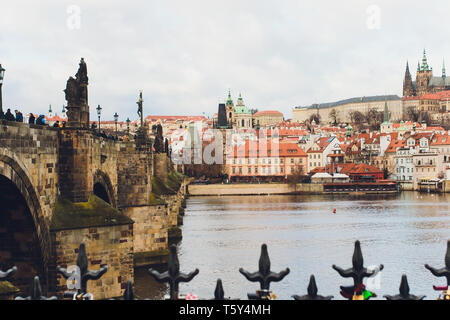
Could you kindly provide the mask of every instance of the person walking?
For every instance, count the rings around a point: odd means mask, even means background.
[[[35,118],[33,114],[31,113],[30,112],[28,119],[28,123],[31,124],[35,124]]]
[[[15,121],[18,122],[23,122],[23,114],[17,110],[15,110]]]
[[[53,125],[54,128],[59,128],[60,126],[59,121],[56,121]]]
[[[13,114],[12,114],[10,109],[7,109],[7,111],[5,115],[5,120],[10,121],[15,121],[15,118]]]
[[[36,125],[43,125],[45,124],[44,120],[43,115],[39,115],[39,116],[36,120]]]

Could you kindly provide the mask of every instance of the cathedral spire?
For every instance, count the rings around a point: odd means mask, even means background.
[[[403,85],[403,96],[413,96],[414,94],[414,88],[412,80],[411,75],[409,68],[409,64],[407,60],[407,62],[405,74]]]
[[[422,61],[422,65],[421,67],[422,71],[430,71],[430,68],[427,62],[426,51],[425,49],[424,49]]]
[[[390,121],[390,117],[388,107],[387,101],[387,97],[385,97],[385,101],[384,114],[384,123],[389,123]]]

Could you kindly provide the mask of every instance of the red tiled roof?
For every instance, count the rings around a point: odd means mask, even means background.
[[[65,122],[69,119],[65,118],[63,118],[57,115],[56,115],[52,117],[49,117],[45,116],[43,117],[47,120],[46,121],[54,122],[58,121],[61,122]]]
[[[433,138],[430,145],[432,146],[443,145],[450,145],[450,136],[446,135],[442,135],[438,134],[433,137]]]
[[[385,152],[386,153],[393,153],[397,151],[397,148],[400,148],[406,146],[406,141],[404,140],[399,140],[393,139],[387,148]]]
[[[342,173],[351,176],[349,175],[360,174],[382,174],[383,172],[382,170],[374,166],[366,164],[344,163],[340,164],[333,164],[333,167],[336,172]],[[317,171],[320,172],[327,172],[331,169],[331,165],[329,163],[325,168],[321,167],[322,171]]]
[[[204,116],[172,116],[154,115],[150,115],[146,117],[145,118],[146,121],[166,120],[172,120],[195,121],[201,121],[201,120],[205,121],[208,119]]]

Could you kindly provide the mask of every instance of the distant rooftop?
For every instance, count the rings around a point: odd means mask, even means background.
[[[304,109],[302,108],[310,109],[325,108],[336,107],[342,105],[353,103],[370,102],[375,102],[379,101],[381,102],[386,100],[389,101],[397,100],[401,100],[401,98],[397,95],[381,95],[377,96],[367,96],[351,98],[334,102],[315,104],[314,104],[307,106],[296,106],[295,109]]]

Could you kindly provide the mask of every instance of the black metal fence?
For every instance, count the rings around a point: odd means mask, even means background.
[[[373,277],[385,267],[381,264],[372,270],[365,267],[360,242],[356,240],[352,260],[352,267],[344,269],[335,265],[331,266],[341,277],[353,279],[353,286],[340,286],[342,296],[349,300],[368,300],[372,297],[376,297],[376,293],[367,290],[363,282],[364,278]],[[100,279],[109,269],[106,265],[95,271],[88,269],[88,262],[85,245],[81,244],[79,248],[77,263],[77,271],[58,267],[56,271],[66,279],[78,282],[76,290],[64,292],[63,299],[84,300],[93,300],[93,295],[87,291],[87,281]],[[261,288],[254,293],[247,293],[248,299],[253,300],[271,300],[277,297],[270,289],[270,283],[282,281],[290,272],[289,267],[279,272],[271,272],[271,265],[266,244],[262,244],[258,272],[249,272],[240,267],[239,272],[248,280],[252,282],[259,282]],[[176,245],[171,245],[167,271],[161,273],[151,268],[148,271],[150,276],[154,277],[159,282],[169,284],[170,300],[187,299],[179,293],[179,282],[190,282],[199,272],[198,268],[189,273],[181,273],[178,259]],[[450,300],[450,239],[447,243],[447,249],[444,261],[444,267],[438,269],[425,264],[425,268],[429,270],[435,277],[446,277],[447,286],[432,286],[438,293],[438,300]],[[422,300],[426,296],[422,295],[417,296],[410,293],[407,277],[404,273],[400,281],[399,294],[393,295],[385,295],[384,298],[388,300]],[[319,295],[314,275],[311,275],[306,295],[292,295],[293,300],[332,300],[334,296],[325,296]],[[26,297],[18,296],[14,300],[57,300],[57,296],[47,297],[42,295],[39,278],[37,275],[32,281],[30,295]],[[227,300],[223,288],[221,279],[217,279],[213,300]],[[135,300],[132,281],[128,279],[122,300]],[[0,281],[6,281],[12,279],[17,271],[17,267],[13,267],[5,272],[0,271]]]

